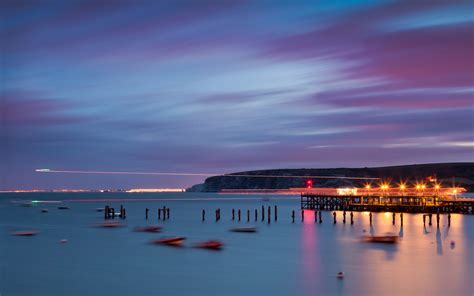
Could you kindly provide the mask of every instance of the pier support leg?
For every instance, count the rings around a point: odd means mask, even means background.
[[[254,216],[255,220],[254,218],[255,222],[256,222],[258,218],[258,211],[256,208],[254,211]]]
[[[353,212],[351,212],[350,215],[351,225],[355,224],[354,223],[353,216]]]
[[[427,224],[426,223],[426,216],[427,215],[423,214],[423,225]]]
[[[433,225],[432,224],[432,215],[430,212],[429,217],[429,226]]]
[[[202,213],[202,221],[205,221],[205,211],[203,208]]]
[[[170,208],[168,208],[166,209],[167,219],[171,218],[170,217]]]
[[[392,225],[395,225],[395,219],[396,215],[395,212],[393,212],[392,217]]]
[[[369,212],[369,220],[371,227],[372,225],[372,212]]]
[[[232,221],[236,220],[235,219],[235,209],[232,209]]]
[[[294,221],[295,219],[295,212],[293,209],[292,214],[292,223],[296,222]]]
[[[104,219],[108,219],[109,217],[109,206],[106,205],[104,208]]]
[[[336,224],[337,222],[336,217],[336,213],[334,210],[333,215],[333,224]]]
[[[167,219],[166,218],[166,208],[164,205],[162,211],[163,216],[163,220]]]
[[[158,220],[162,219],[161,218],[161,211],[162,211],[159,207],[158,212]]]
[[[277,212],[277,207],[275,204],[274,209],[274,217],[275,215],[274,220],[277,221],[277,216],[278,210]]]
[[[263,205],[261,209],[262,211],[262,223],[265,219],[265,210]]]
[[[440,215],[438,212],[436,217],[437,223],[437,228],[439,228],[440,216]]]
[[[314,212],[314,222],[317,223],[317,219],[318,215],[317,217],[318,212],[316,209]]]
[[[247,222],[250,222],[250,210],[247,210]]]
[[[343,211],[343,224],[346,224],[346,211]]]
[[[403,228],[403,213],[400,213],[400,224]]]
[[[322,222],[322,214],[320,210],[318,213],[319,220],[319,224],[323,223]]]
[[[301,221],[304,222],[304,210],[302,210],[301,213]]]
[[[149,213],[149,209],[147,208],[146,207],[145,214],[146,220],[148,220]]]
[[[269,205],[267,210],[268,214],[267,212],[268,219],[266,220],[268,220],[268,224],[270,224],[271,220],[271,208]]]
[[[450,227],[451,221],[451,215],[452,214],[448,213],[448,227]]]
[[[239,223],[241,219],[241,211],[242,210],[238,209],[238,219]]]

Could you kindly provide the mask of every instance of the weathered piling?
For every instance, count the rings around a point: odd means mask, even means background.
[[[294,221],[295,219],[295,212],[293,209],[292,214],[292,223],[296,222]]]
[[[247,222],[250,222],[250,210],[247,210]]]
[[[236,220],[235,219],[235,210],[233,207],[232,212],[232,221]]]
[[[301,221],[304,222],[304,212],[305,214],[304,210],[301,210]]]
[[[317,223],[317,215],[318,213],[315,209],[314,214],[314,222]]]
[[[393,212],[392,217],[392,225],[395,225],[395,222],[396,214],[397,213]]]
[[[113,208],[111,208],[112,213],[112,217],[114,220],[115,216],[115,209]]]
[[[353,212],[351,212],[350,215],[351,225],[355,224],[354,223],[353,216]]]
[[[265,212],[263,204],[261,209],[262,211],[262,223],[265,219]]]
[[[423,225],[427,224],[426,223],[426,216],[427,215],[423,214]]]
[[[344,209],[343,214],[343,224],[346,224],[346,212]]]
[[[320,210],[318,213],[319,220],[319,224],[323,223],[322,222],[322,213]]]
[[[438,212],[436,215],[437,224],[437,228],[439,228],[440,216],[440,215]]]
[[[219,207],[217,210],[218,217],[218,221],[220,221],[221,217],[221,210]]]
[[[241,219],[241,211],[242,210],[238,209],[238,220],[240,223]]]
[[[336,218],[336,213],[334,210],[333,215],[333,224],[336,224],[337,223]]]
[[[277,207],[275,204],[274,209],[274,219],[276,222],[278,218],[277,217],[278,209],[277,211]]]
[[[126,210],[124,207],[123,210],[121,211],[123,211],[122,215],[122,219],[126,219]]]
[[[123,218],[123,205],[120,205],[120,207],[119,218]]]
[[[163,220],[167,219],[166,218],[166,206],[163,206],[162,212],[163,216]]]
[[[372,224],[372,212],[369,212],[369,220],[371,226]]]
[[[447,217],[448,219],[448,227],[450,227],[451,221],[451,215],[449,212]]]
[[[160,208],[158,208],[158,220],[162,219],[161,218],[161,213],[162,209]]]
[[[215,220],[217,223],[218,219],[218,211],[216,208],[215,213]]]
[[[205,221],[205,211],[203,208],[202,213],[202,221]]]
[[[167,208],[166,211],[167,215],[167,219],[171,218],[170,217],[170,208]]]
[[[258,211],[256,208],[254,211],[254,217],[255,223],[258,219]]]
[[[110,216],[109,210],[109,206],[107,204],[104,208],[104,219],[108,219]]]
[[[432,224],[432,214],[431,213],[428,215],[429,219],[429,226],[433,225]]]
[[[147,207],[145,210],[145,215],[147,221],[148,219],[149,214],[149,210]]]
[[[403,213],[400,213],[400,225],[403,226]]]
[[[272,222],[271,221],[271,208],[269,205],[267,210],[268,214],[267,212],[268,223]]]

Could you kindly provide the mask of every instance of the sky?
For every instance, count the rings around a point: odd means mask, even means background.
[[[288,168],[362,167],[417,163],[474,161],[474,1],[450,1],[179,1],[92,1],[2,0],[0,4],[1,91],[0,104],[0,189],[57,188],[131,188],[186,187],[202,181],[203,177],[40,174],[34,168],[115,171],[225,173],[255,169]]]

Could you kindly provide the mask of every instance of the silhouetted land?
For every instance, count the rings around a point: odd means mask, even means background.
[[[216,192],[226,189],[285,189],[297,187],[304,187],[305,178],[266,178],[242,177],[238,176],[234,177],[231,175],[257,175],[312,176],[336,176],[359,177],[374,177],[389,181],[394,185],[402,180],[408,181],[409,186],[416,182],[426,182],[426,178],[430,176],[436,176],[437,180],[444,186],[452,186],[454,176],[456,185],[464,187],[470,192],[474,191],[474,162],[467,162],[465,163],[445,163],[423,164],[392,166],[387,167],[341,168],[310,169],[306,168],[298,169],[278,169],[249,171],[233,173],[225,176],[215,176],[207,178],[204,183],[195,185],[187,191]],[[334,179],[313,179],[314,187],[330,187],[353,186],[361,187],[368,182],[364,180]],[[378,182],[373,182],[374,186]]]

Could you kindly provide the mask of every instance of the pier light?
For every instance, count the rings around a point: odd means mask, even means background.
[[[416,189],[419,189],[417,190],[421,189],[421,185],[416,185]]]
[[[313,181],[310,179],[306,181],[306,186],[309,190],[310,189],[313,187]]]
[[[401,190],[404,190],[405,189],[405,185],[401,184],[400,187]]]
[[[421,188],[424,189],[427,187],[425,185],[421,185]]]
[[[372,187],[370,185],[366,185],[366,189],[370,189]]]
[[[440,189],[440,185],[436,184],[435,187],[436,190]]]

